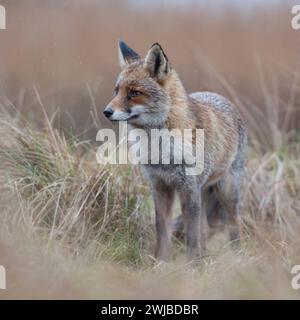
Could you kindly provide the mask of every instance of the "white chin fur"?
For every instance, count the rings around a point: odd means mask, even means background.
[[[115,111],[111,117],[109,118],[110,120],[119,121],[125,121],[129,119],[130,118],[130,114],[126,112]]]
[[[143,105],[136,105],[132,107],[131,110],[131,114],[138,115],[143,112],[144,112],[145,108],[145,106]]]
[[[110,118],[110,120],[119,121],[124,121],[129,120],[134,117],[139,115],[144,112],[145,108],[143,105],[136,105],[131,108],[131,113],[119,111],[115,111],[113,114]]]

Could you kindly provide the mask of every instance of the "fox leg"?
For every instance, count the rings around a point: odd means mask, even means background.
[[[201,193],[198,186],[196,182],[189,187],[184,187],[179,190],[179,194],[184,221],[186,234],[187,255],[188,261],[195,261],[200,260],[201,256],[201,227]]]
[[[219,202],[215,197],[213,188],[209,189],[203,190],[202,195],[202,206],[200,228],[200,233],[202,234],[201,241],[201,246],[204,251],[206,247],[206,240],[215,232],[210,229],[216,228],[218,223],[222,218],[220,212],[221,210]],[[178,238],[182,238],[185,232],[184,227],[184,218],[182,214],[173,219],[172,223],[172,227],[173,235]]]
[[[240,244],[240,221],[239,217],[240,195],[240,187],[239,178],[236,173],[231,171],[216,184],[215,189],[216,196],[220,202],[225,212],[225,218],[228,225],[231,243],[233,248],[239,248]]]
[[[161,182],[156,182],[153,186],[153,196],[155,205],[156,223],[156,237],[157,239],[155,253],[155,257],[159,260],[164,261],[168,261],[169,259],[171,247],[171,233],[172,225],[171,221],[172,217],[172,207],[174,200],[175,191],[173,187],[168,186]]]

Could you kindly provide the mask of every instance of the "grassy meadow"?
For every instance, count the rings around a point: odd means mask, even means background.
[[[300,71],[299,67],[300,33],[290,27],[292,1],[283,1],[271,6],[257,6],[246,12],[241,12],[233,5],[213,7],[200,1],[191,1],[191,6],[173,6],[165,2],[149,8],[135,5],[133,1],[61,1],[2,1],[7,10],[8,28],[1,32],[0,78],[0,265],[5,266],[7,274],[7,290],[0,290],[0,298],[55,299],[69,298],[82,299],[273,299],[300,298],[300,292],[291,288],[291,268],[300,262]],[[209,233],[208,248],[200,268],[192,271],[185,262],[185,246],[182,240],[174,239],[172,263],[161,265],[153,257],[155,240],[154,215],[149,187],[138,167],[121,165],[102,166],[96,162],[96,131],[113,125],[102,117],[102,110],[111,97],[118,68],[117,39],[121,37],[143,55],[153,42],[160,42],[189,92],[206,90],[219,92],[236,104],[245,120],[250,138],[246,174],[243,189],[241,216],[242,222],[242,245],[238,252],[231,252],[227,231],[221,226]]]

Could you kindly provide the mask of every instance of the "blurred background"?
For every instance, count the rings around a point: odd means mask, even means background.
[[[38,121],[41,110],[38,104],[34,88],[38,91],[49,114],[59,110],[57,126],[94,139],[96,130],[90,115],[97,109],[101,125],[110,127],[110,123],[102,118],[102,110],[111,97],[118,69],[117,42],[118,38],[122,38],[143,56],[153,42],[160,42],[173,65],[179,73],[188,91],[206,90],[219,92],[234,101],[241,110],[248,123],[250,134],[264,145],[275,146],[281,131],[289,131],[299,127],[299,108],[295,107],[298,99],[298,75],[300,44],[300,31],[296,31],[291,28],[291,8],[295,1],[281,0],[213,0],[164,1],[104,0],[7,0],[0,3],[5,6],[7,11],[7,30],[1,32],[0,89],[1,99],[7,99],[21,110],[28,117]],[[259,125],[263,119],[264,126]]]

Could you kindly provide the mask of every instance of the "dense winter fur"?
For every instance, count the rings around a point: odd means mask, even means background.
[[[243,174],[247,139],[244,125],[236,108],[225,98],[215,93],[201,92],[187,94],[176,72],[172,67],[159,44],[154,44],[147,54],[145,59],[141,59],[138,55],[123,42],[119,41],[119,48],[120,63],[122,70],[117,80],[114,98],[104,110],[105,115],[112,121],[127,121],[134,128],[142,128],[149,132],[153,129],[162,128],[171,129],[204,129],[205,140],[204,165],[204,171],[199,176],[192,176],[186,175],[184,165],[168,164],[144,165],[145,174],[151,181],[155,205],[157,237],[156,256],[158,260],[168,260],[170,252],[172,227],[172,209],[175,193],[179,195],[183,215],[178,221],[183,221],[185,229],[187,248],[187,253],[189,260],[196,260],[200,259],[204,240],[202,227],[206,221],[205,206],[224,212],[229,226],[231,242],[238,245],[239,235],[239,206],[241,179]]]

